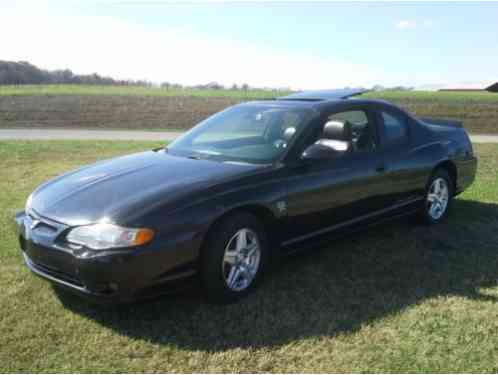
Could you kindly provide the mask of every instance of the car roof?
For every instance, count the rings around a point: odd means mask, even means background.
[[[316,110],[320,112],[324,110],[328,110],[335,105],[340,105],[348,102],[352,102],[365,105],[375,103],[395,107],[390,103],[383,100],[360,98],[355,97],[369,91],[364,89],[338,89],[336,90],[304,91],[281,97],[256,101],[241,103],[243,105],[261,105],[271,107],[304,108],[308,108]]]
[[[354,96],[361,95],[369,90],[363,89],[335,89],[333,90],[304,91],[277,98],[277,100],[283,100],[314,101],[336,100],[341,99],[346,99],[350,98]]]

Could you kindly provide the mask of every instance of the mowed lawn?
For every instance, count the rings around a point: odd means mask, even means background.
[[[410,218],[380,226],[347,239],[331,241],[329,248],[291,258],[269,275],[259,290],[240,303],[224,307],[208,305],[195,289],[184,293],[134,305],[113,308],[96,306],[66,294],[56,293],[50,284],[30,274],[23,264],[17,243],[13,217],[35,186],[50,177],[94,160],[154,147],[158,143],[84,142],[1,142],[0,147],[0,335],[0,372],[191,372],[260,372],[267,371],[290,372],[498,372],[498,145],[478,145],[476,150],[480,157],[478,177],[471,189],[457,198],[447,223],[434,227],[418,225]]]

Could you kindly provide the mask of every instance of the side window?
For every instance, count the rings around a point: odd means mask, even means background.
[[[353,152],[366,152],[375,150],[376,146],[374,128],[374,124],[369,122],[366,112],[362,110],[350,110],[352,111],[347,111],[336,113],[328,117],[327,121],[339,121],[344,122],[345,128],[346,140],[350,142]]]
[[[383,111],[382,110],[381,114],[384,125],[385,135],[387,144],[392,144],[401,142],[405,140],[408,136],[408,122],[403,116],[390,113]]]

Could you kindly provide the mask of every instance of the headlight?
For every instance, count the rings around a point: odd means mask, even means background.
[[[147,243],[151,241],[155,233],[151,229],[141,228],[125,228],[106,223],[76,227],[69,232],[66,238],[71,243],[82,245],[92,249],[99,250],[115,248],[139,246]]]

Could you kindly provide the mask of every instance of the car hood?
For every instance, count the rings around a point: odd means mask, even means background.
[[[36,189],[31,198],[30,208],[40,215],[68,225],[82,225],[105,220],[117,222],[137,216],[151,208],[160,205],[171,203],[175,200],[221,182],[250,173],[262,166],[239,163],[228,163],[206,160],[198,160],[170,155],[163,150],[134,154],[97,163],[68,173],[50,180]]]

